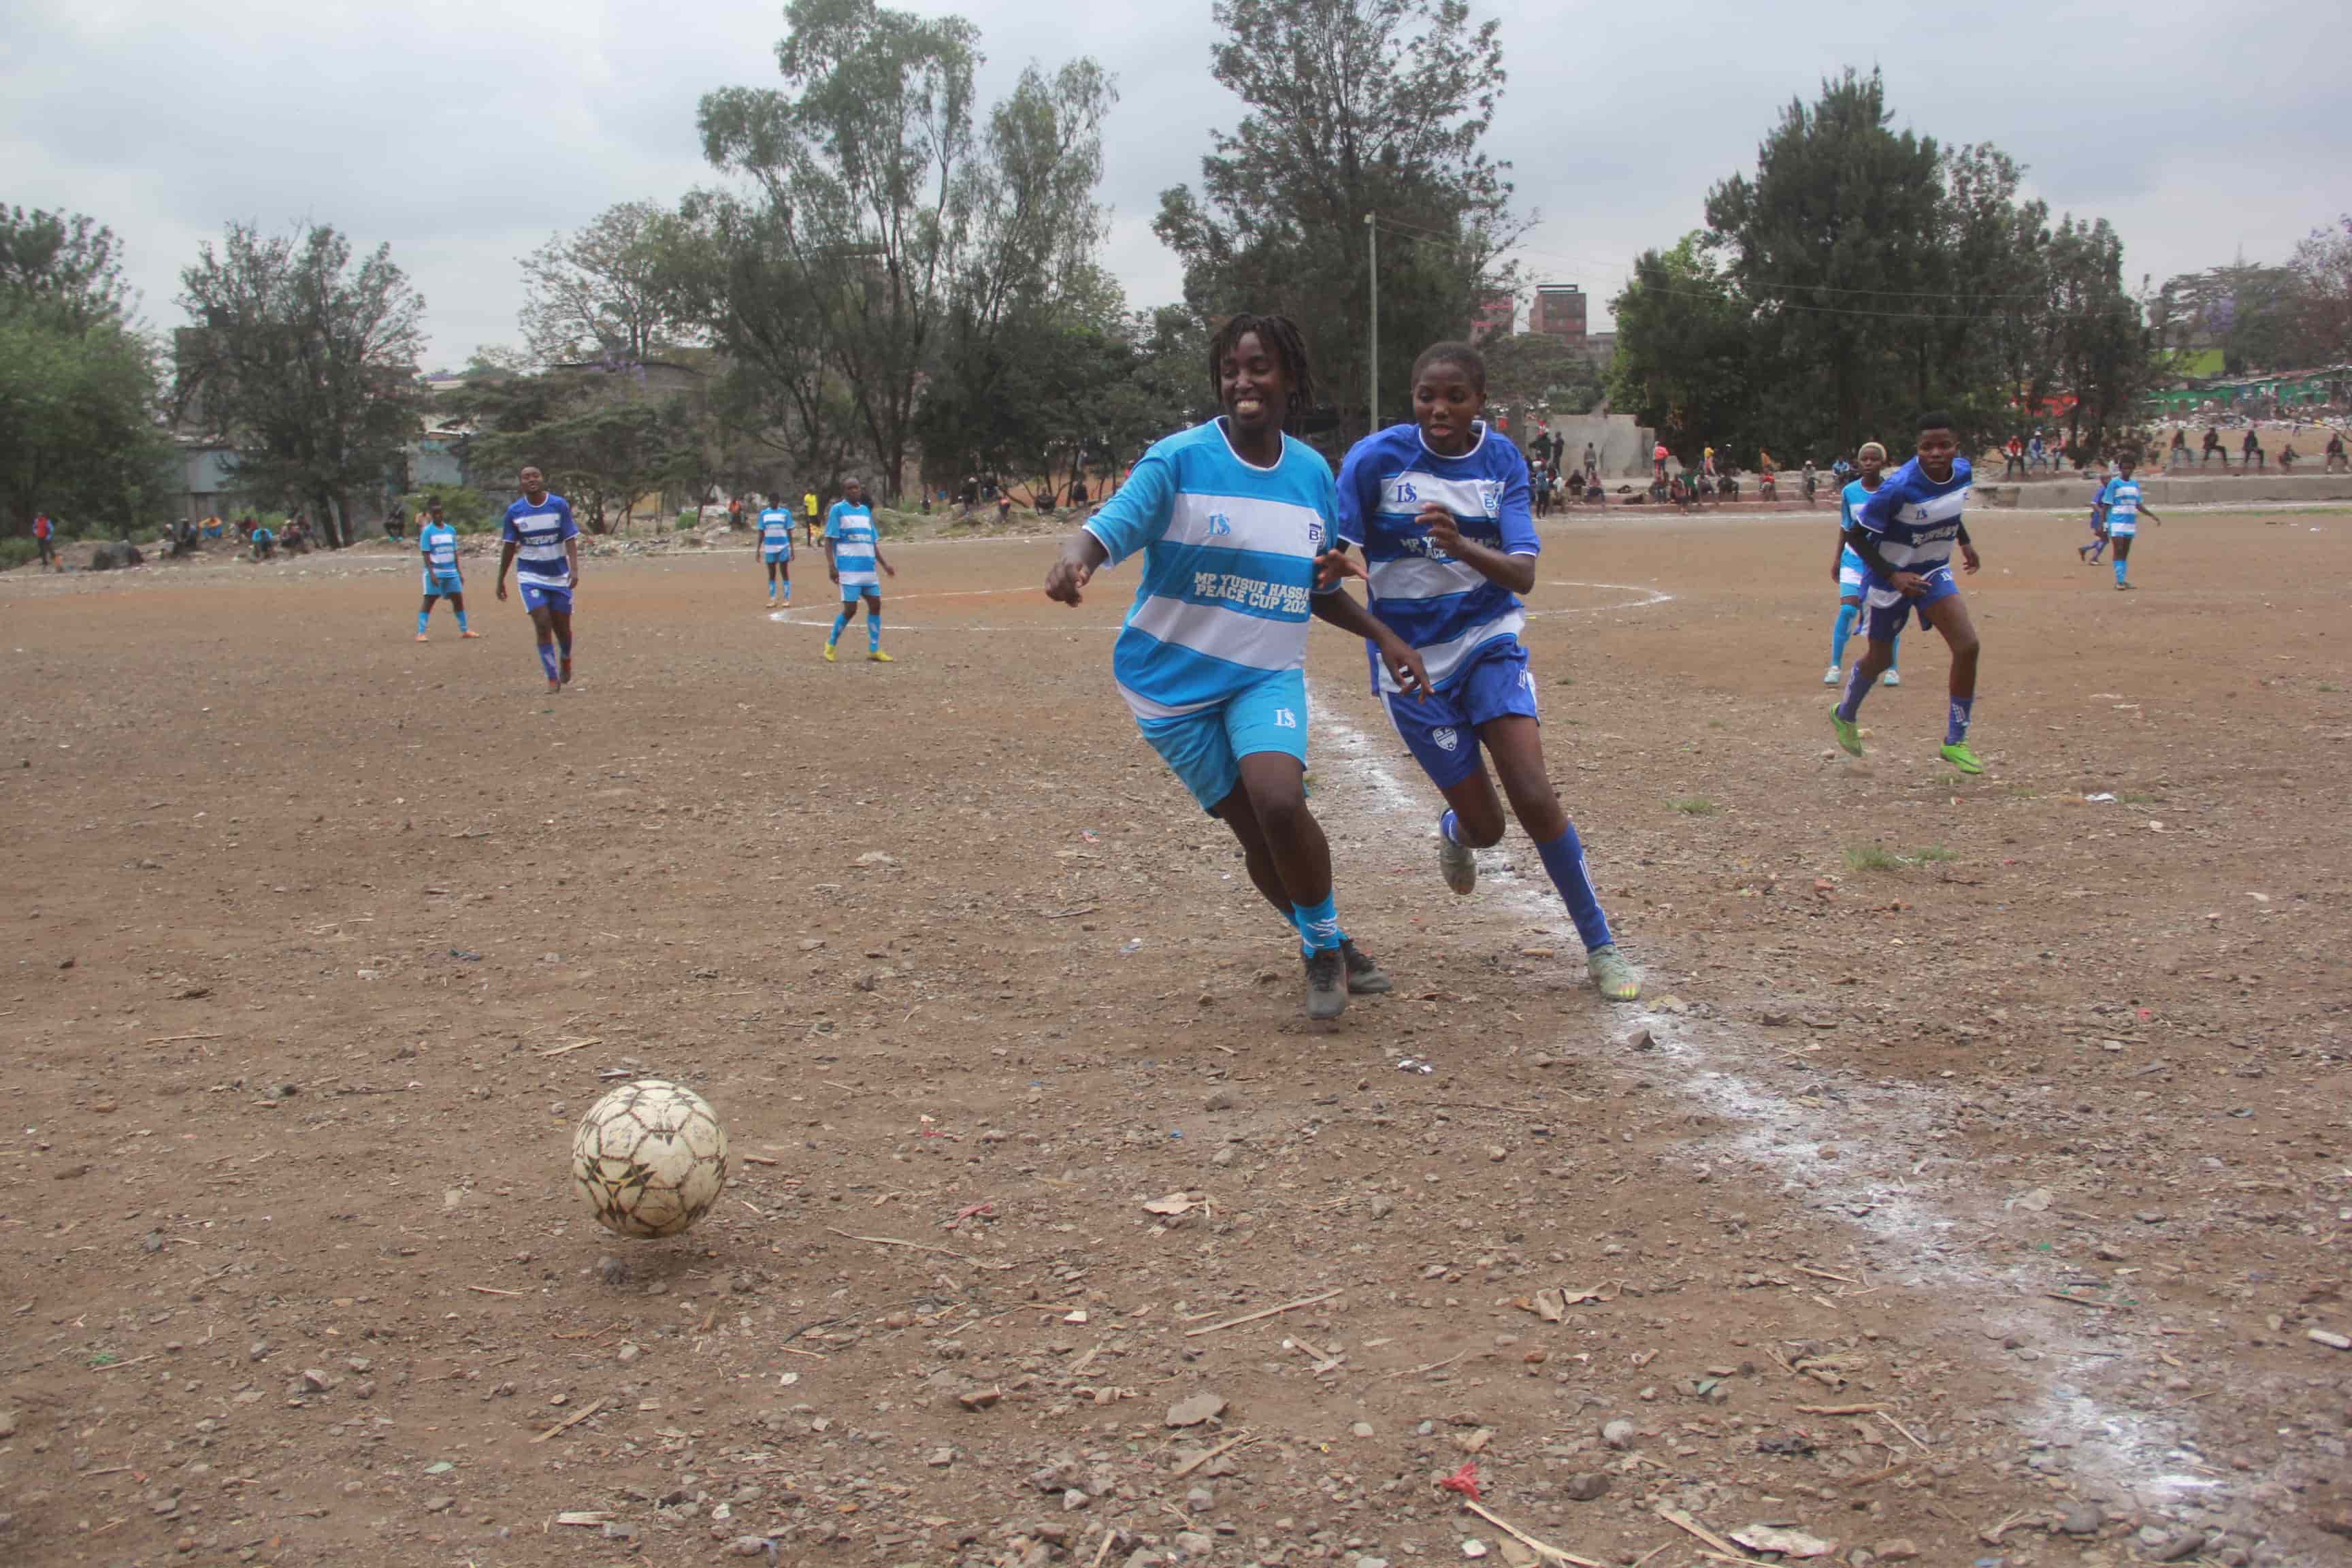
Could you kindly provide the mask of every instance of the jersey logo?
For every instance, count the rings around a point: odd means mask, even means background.
[[[1309,521],[1307,526],[1307,542],[1310,553],[1319,553],[1325,531],[1319,521]]]
[[[1408,479],[1399,479],[1391,486],[1390,499],[1392,503],[1401,505],[1413,503],[1419,500],[1416,487]]]
[[[1458,750],[1459,739],[1457,731],[1452,727],[1438,727],[1432,731],[1432,738],[1443,751],[1451,753]]]
[[[1488,479],[1476,480],[1476,493],[1483,514],[1488,518],[1497,517],[1504,487],[1500,481]]]
[[[1221,512],[1211,512],[1207,521],[1207,531],[1211,537],[1228,535],[1233,531],[1229,516]]]

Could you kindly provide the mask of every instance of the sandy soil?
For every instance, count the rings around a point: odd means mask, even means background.
[[[1866,763],[1827,746],[1828,528],[1819,517],[1579,519],[1550,529],[1531,635],[1553,768],[1650,997],[1613,1009],[1585,987],[1571,931],[1516,834],[1466,900],[1443,890],[1428,839],[1436,803],[1364,694],[1360,651],[1318,628],[1315,784],[1349,928],[1399,979],[1330,1027],[1303,1021],[1297,959],[1229,847],[1132,732],[1107,668],[1129,573],[1066,612],[1038,595],[1042,543],[908,544],[889,595],[891,666],[818,661],[824,603],[770,618],[749,552],[594,561],[581,593],[578,684],[546,699],[520,608],[475,598],[484,641],[411,643],[414,567],[375,556],[0,581],[0,856],[9,1110],[0,1151],[0,1556],[30,1563],[683,1563],[741,1553],[794,1563],[1528,1562],[1527,1550],[1433,1482],[1473,1464],[1488,1510],[1581,1561],[1688,1568],[1759,1523],[1803,1531],[1847,1563],[2343,1562],[2352,1371],[2345,1275],[2352,686],[2338,584],[2352,575],[2352,512],[2185,516],[2142,535],[2133,595],[2074,563],[2077,521],[1990,512],[1970,597],[1986,640],[1976,781],[1940,766],[1941,648],[1907,645],[1905,688],[1872,697]],[[648,1073],[694,1083],[728,1120],[738,1171],[718,1213],[681,1241],[625,1245],[601,1234],[566,1181],[571,1125],[607,1079]]]

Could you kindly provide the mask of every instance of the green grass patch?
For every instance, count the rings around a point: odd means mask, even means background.
[[[1672,809],[1684,815],[1695,816],[1709,816],[1718,814],[1720,808],[1717,804],[1707,797],[1696,795],[1669,797],[1667,803]]]
[[[2330,681],[2322,681],[2317,684],[2317,689],[2320,692],[2333,694],[2341,692],[2342,689],[2339,684]]]
[[[1946,863],[1957,860],[1958,855],[1944,844],[1937,844],[1916,849],[1909,858],[1916,863]]]
[[[1892,870],[1899,868],[1903,862],[1899,857],[1879,844],[1846,846],[1843,851],[1844,862],[1851,870]]]

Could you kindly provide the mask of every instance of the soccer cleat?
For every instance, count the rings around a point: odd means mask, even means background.
[[[461,639],[477,639],[480,637],[481,634],[467,629],[461,632]]]
[[[1841,667],[1835,663],[1828,667],[1822,679],[1822,685],[1834,687],[1838,684],[1842,673]]]
[[[550,695],[560,694],[562,689],[561,681],[557,679],[549,679],[547,690]]]
[[[1445,834],[1441,822],[1437,841],[1441,870],[1444,882],[1454,894],[1466,896],[1475,889],[1477,874],[1475,852],[1468,847],[1458,843]]]
[[[894,662],[892,656],[877,648],[869,651],[868,659],[874,662]]]
[[[1348,994],[1345,980],[1345,962],[1340,949],[1335,948],[1309,952],[1303,959],[1307,983],[1307,1015],[1311,1019],[1325,1020],[1336,1018],[1346,1009]]]
[[[424,643],[429,641],[427,635],[422,632],[420,632],[415,635],[414,640],[419,643]]]
[[[1983,773],[1983,766],[1964,742],[1943,744],[1939,753],[1944,760],[1964,773],[1972,775]]]
[[[1902,684],[1898,670],[1891,667],[1885,673],[1883,679],[1883,685],[1889,688],[1897,688]]]
[[[1612,942],[1591,950],[1588,952],[1588,972],[1595,989],[1603,999],[1622,1002],[1637,1000],[1640,994],[1640,980]]]
[[[1385,994],[1391,991],[1392,982],[1372,959],[1361,952],[1351,940],[1343,939],[1340,950],[1343,958],[1348,993],[1355,995]]]
[[[569,685],[572,679],[572,661],[570,656],[563,656],[560,661],[560,684]]]
[[[1833,709],[1830,717],[1839,745],[1850,754],[1858,757],[1864,755],[1857,721],[1844,719]]]
[[[828,662],[836,662],[836,648],[835,644],[828,642],[824,647],[823,653],[824,659]]]
[[[2127,582],[2117,582],[2116,586],[2117,591],[2133,591],[2135,586]]]

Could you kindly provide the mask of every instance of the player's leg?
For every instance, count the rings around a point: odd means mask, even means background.
[[[839,590],[840,603],[827,636],[823,656],[827,662],[836,660],[837,643],[857,606],[861,595],[858,589],[852,585],[842,585]]]
[[[445,593],[443,596],[447,599],[460,628],[461,639],[478,638],[479,635],[470,630],[463,593],[459,591],[455,593]]]
[[[1447,886],[1459,896],[1473,892],[1476,879],[1475,848],[1490,847],[1500,840],[1506,826],[1502,805],[1487,777],[1479,754],[1475,726],[1449,689],[1412,698],[1397,693],[1386,693],[1382,699],[1401,740],[1449,805],[1437,823],[1437,848],[1441,874]]]
[[[1822,682],[1825,685],[1835,686],[1843,673],[1846,647],[1861,610],[1859,570],[1841,566],[1839,609],[1833,621],[1832,637],[1832,658]]]
[[[1923,621],[1932,613],[1931,626],[1944,637],[1951,653],[1947,729],[1941,752],[1942,758],[1967,774],[1982,773],[1982,766],[1966,744],[1976,690],[1980,644],[1965,601],[1956,590],[1933,599],[1931,611],[1922,608]]]
[[[1491,758],[1513,812],[1528,834],[1586,948],[1589,972],[1598,993],[1611,1001],[1633,1001],[1640,996],[1640,980],[1618,951],[1591,878],[1580,837],[1558,799],[1543,759],[1539,721],[1531,714],[1513,712],[1488,719],[1478,726],[1479,740]]]
[[[1866,595],[1862,627],[1866,649],[1849,672],[1842,700],[1832,710],[1832,726],[1841,747],[1856,757],[1864,754],[1858,731],[1858,712],[1866,694],[1895,660],[1895,640],[1910,614],[1910,602],[1895,595],[1892,605],[1881,605],[1874,595]]]
[[[772,556],[764,559],[767,598],[772,608],[777,601],[777,563]]]
[[[878,586],[867,588],[865,597],[865,606],[869,648],[868,660],[879,662],[892,662],[891,656],[880,649],[882,603]]]
[[[2131,586],[2127,579],[2127,564],[2134,539],[2131,535],[2116,536],[2113,541],[2114,550],[2113,571],[2115,582],[2118,590],[2128,590]]]
[[[788,558],[779,562],[777,567],[782,586],[782,599],[785,605],[789,606],[792,601],[792,581],[790,574],[790,562]]]
[[[551,608],[542,600],[530,605],[529,611],[533,626],[537,653],[548,679],[548,688],[551,692],[561,691],[562,674],[555,645]]]
[[[427,590],[422,595],[419,610],[417,614],[415,640],[421,642],[428,640],[427,632],[430,613],[437,594]]]
[[[559,605],[551,606],[551,625],[559,651],[559,679],[561,684],[569,684],[572,678],[572,645],[571,604],[568,594]]]

